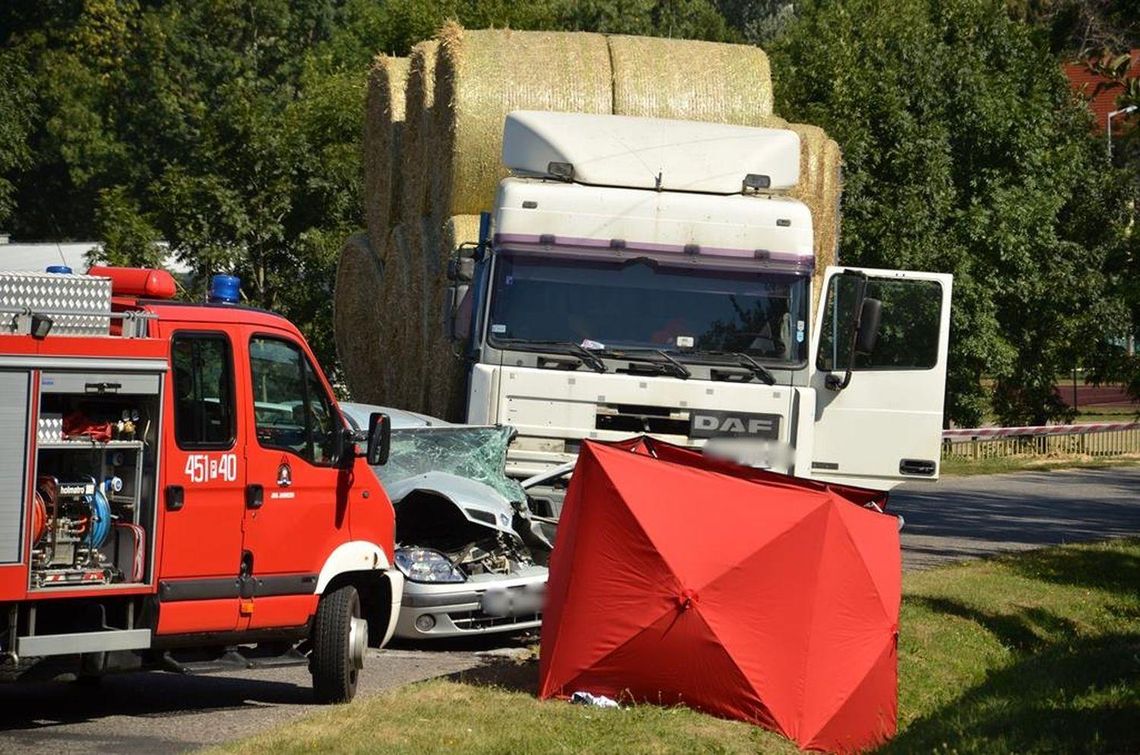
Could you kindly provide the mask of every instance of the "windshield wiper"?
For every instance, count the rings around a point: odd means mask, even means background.
[[[687,379],[691,376],[691,372],[688,368],[665,351],[661,349],[647,348],[601,352],[613,358],[647,362],[660,365],[668,372],[681,379]],[[650,354],[657,355],[660,359],[652,358]],[[630,355],[629,351],[638,352]]]
[[[772,372],[757,362],[748,354],[741,352],[732,352],[726,355],[735,357],[740,365],[745,367],[750,370],[753,374],[766,384],[770,386],[775,385],[777,381]]]
[[[599,373],[608,372],[605,363],[595,352],[585,348],[579,344],[571,341],[551,341],[508,338],[504,339],[496,339],[492,345],[501,344],[520,351],[536,352],[553,351],[574,356],[578,358],[588,367]]]
[[[697,357],[723,357],[735,359],[737,365],[746,369],[753,375],[769,386],[775,385],[777,381],[773,373],[755,360],[747,354],[742,352],[701,352],[693,355]]]
[[[731,355],[738,358],[741,364],[751,370],[755,375],[769,386],[775,385],[777,381],[773,373],[758,363],[750,356],[742,352],[735,352]]]

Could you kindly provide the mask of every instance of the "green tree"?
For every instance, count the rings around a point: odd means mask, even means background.
[[[559,28],[601,32],[722,41],[734,41],[738,35],[729,26],[714,4],[707,0],[566,0],[559,11]]]
[[[1136,337],[1140,331],[1140,232],[1137,227],[1140,216],[1140,126],[1140,117],[1135,115],[1117,122],[1112,147],[1112,162],[1106,168],[1119,195],[1115,200],[1125,208],[1126,220],[1121,226],[1116,242],[1107,257],[1105,271],[1110,288],[1116,293],[1127,313],[1124,325],[1103,342],[1093,358],[1087,362],[1091,368],[1090,381],[1096,383],[1123,383],[1134,398],[1140,400],[1140,356],[1135,351]],[[1140,77],[1132,74],[1133,59],[1130,54],[1116,54],[1108,52],[1092,64],[1097,70],[1119,86],[1116,108],[1140,107]],[[1140,17],[1140,8],[1134,14]]]
[[[1007,0],[1006,5],[1014,18],[1034,25],[1047,35],[1052,49],[1057,53],[1079,57],[1104,50],[1125,50],[1140,43],[1140,6],[1133,0]]]
[[[15,204],[16,187],[7,176],[25,168],[31,161],[32,155],[28,142],[35,118],[33,89],[34,83],[21,56],[12,51],[0,50],[0,90],[4,93],[0,100],[0,228],[7,228],[5,224],[10,220]]]
[[[118,266],[138,266],[161,267],[164,255],[158,243],[161,234],[153,224],[153,218],[142,210],[128,194],[123,186],[100,190],[95,220],[98,237],[103,243],[103,248],[92,256],[99,261]]]
[[[155,237],[168,240],[172,252],[199,274],[198,297],[209,272],[236,272],[244,278],[248,302],[283,312],[301,326],[326,370],[336,364],[331,322],[332,281],[340,243],[362,225],[360,144],[366,71],[376,52],[403,54],[451,17],[470,27],[608,30],[720,39],[732,34],[709,0],[549,0],[523,4],[508,0],[284,0],[9,0],[0,9],[0,81],[12,95],[0,105],[0,222],[10,210],[11,230],[29,238],[104,238],[103,258],[121,264],[145,264],[156,259]]]
[[[787,29],[795,17],[797,3],[790,0],[716,0],[715,5],[730,26],[737,30],[746,41],[766,48],[781,36]]]
[[[1102,152],[1089,136],[1088,113],[1074,102],[1056,61],[1031,28],[1010,18],[1003,3],[992,0],[901,0],[888,4],[867,0],[803,3],[794,22],[772,50],[778,110],[783,116],[823,125],[839,141],[847,161],[841,259],[850,263],[952,272],[956,275],[947,402],[948,419],[973,426],[982,420],[992,399],[983,387],[983,377],[993,377],[992,409],[1005,424],[1040,423],[1067,415],[1053,387],[1056,374],[1065,372],[1122,317],[1107,291],[1102,270],[1121,218],[1104,177]]]

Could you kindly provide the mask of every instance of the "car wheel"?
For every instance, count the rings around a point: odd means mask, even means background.
[[[354,585],[345,585],[323,596],[319,602],[314,624],[310,662],[315,700],[320,703],[341,703],[350,701],[355,695],[359,673],[362,669],[368,634],[367,621],[361,618],[361,607],[359,595]]]

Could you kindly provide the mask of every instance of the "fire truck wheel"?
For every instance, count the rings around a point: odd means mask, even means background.
[[[367,638],[367,622],[361,618],[361,605],[358,592],[353,585],[344,585],[322,596],[315,616],[310,664],[315,696],[318,703],[341,703],[350,701],[356,692],[358,676],[363,664]]]

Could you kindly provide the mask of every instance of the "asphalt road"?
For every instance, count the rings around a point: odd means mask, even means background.
[[[905,517],[902,539],[904,570],[926,568],[950,561],[1059,544],[1108,538],[1140,535],[1140,466],[1104,469],[1020,473],[944,479],[936,483],[908,483],[890,495],[889,509]]]
[[[190,677],[156,673],[109,677],[96,689],[72,684],[0,686],[0,752],[68,753],[73,752],[181,752],[248,736],[317,709],[310,701],[309,677],[304,667]],[[906,522],[902,537],[904,569],[919,569],[954,560],[1083,540],[1140,535],[1140,466],[1100,470],[1014,474],[947,479],[939,483],[911,483],[891,495],[891,510],[904,515]],[[526,641],[512,640],[426,650],[406,647],[372,652],[361,681],[361,696],[420,680],[456,673],[494,661],[499,645],[510,651]]]

